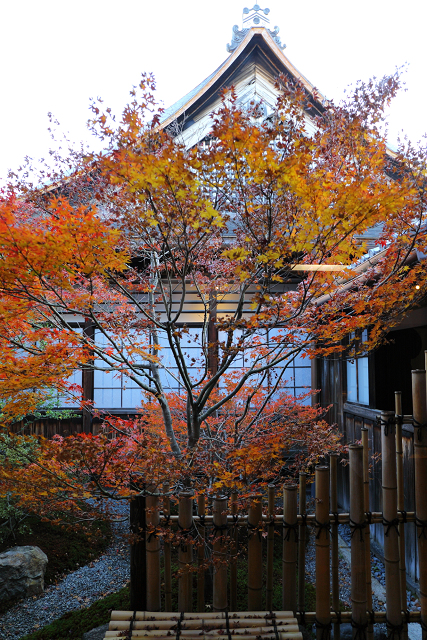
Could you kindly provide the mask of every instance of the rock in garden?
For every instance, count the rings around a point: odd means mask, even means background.
[[[10,549],[0,554],[0,601],[6,600],[17,597],[26,597],[41,594],[44,589],[44,577],[48,560],[44,552],[37,546],[19,546]]]

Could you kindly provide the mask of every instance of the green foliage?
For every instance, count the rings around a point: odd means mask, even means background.
[[[94,628],[109,622],[112,610],[130,610],[130,604],[129,587],[124,587],[119,591],[104,598],[96,602],[87,608],[67,613],[57,620],[36,632],[25,636],[20,640],[81,640],[83,634]]]
[[[36,458],[39,445],[36,437],[14,436],[7,434],[0,434],[0,459],[7,460],[9,464],[16,468],[21,468]],[[21,508],[17,506],[17,500],[11,496],[9,492],[4,495],[0,495],[0,544],[12,537],[15,541],[17,534],[23,534],[31,531],[30,527],[23,522],[30,516],[27,512]]]

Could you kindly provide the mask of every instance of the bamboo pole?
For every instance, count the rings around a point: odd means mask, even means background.
[[[316,499],[316,505],[315,509],[316,523],[318,530],[316,536],[316,636],[317,640],[328,640],[330,637],[330,628],[331,618],[329,597],[330,599],[330,587],[329,556],[330,552],[329,537],[329,467],[320,465],[315,467]]]
[[[227,592],[227,570],[226,545],[225,541],[226,537],[227,521],[227,496],[218,496],[213,501],[213,519],[214,529],[213,552],[213,611],[225,611],[228,605]]]
[[[283,489],[283,509],[284,513],[283,528],[283,591],[282,606],[283,610],[296,612],[297,596],[297,589],[296,578],[298,549],[297,516],[297,507],[298,485],[285,485]]]
[[[332,585],[332,607],[334,611],[338,611],[340,607],[339,600],[339,564],[338,541],[338,524],[334,521],[331,526],[331,537],[330,541],[331,549],[331,563]],[[332,513],[338,513],[337,490],[337,455],[329,455],[330,467],[330,509]],[[340,625],[336,623],[334,625],[334,640],[340,640]]]
[[[402,430],[403,419],[402,414],[402,396],[401,391],[395,391],[396,434],[396,459],[397,481],[397,507],[398,511],[404,511],[404,486],[403,463]],[[401,521],[398,526],[399,536],[399,571],[400,579],[401,609],[403,612],[407,607],[406,582],[406,568],[405,545],[405,529],[404,525]],[[407,624],[404,622],[403,639],[407,638],[408,633]]]
[[[237,607],[237,560],[238,538],[238,530],[236,525],[233,529],[231,548],[230,573],[230,611],[236,611]],[[231,492],[231,513],[233,517],[237,516],[237,502],[238,496],[237,492]]]
[[[262,606],[262,541],[260,528],[262,525],[262,499],[260,495],[254,495],[248,511],[248,607],[249,610],[260,610]]]
[[[228,617],[226,612],[206,612],[200,613],[188,612],[183,614],[182,621],[186,624],[201,622],[205,623],[216,622],[229,619],[230,625],[234,620],[237,623],[243,623],[247,626],[256,626],[262,620],[267,620],[261,624],[267,624],[269,620],[276,620],[276,626],[284,624],[294,619],[291,612],[286,611],[244,611],[228,613]],[[137,621],[146,621],[152,624],[154,619],[156,622],[163,621],[169,622],[173,621],[174,626],[181,616],[175,612],[157,612],[154,617],[152,612],[143,611],[113,610],[111,613],[111,621],[125,620],[130,621],[134,619]]]
[[[192,545],[189,539],[192,523],[192,503],[193,493],[189,491],[180,493],[179,500],[179,511],[178,516],[179,532],[183,537],[180,544],[178,556],[179,571],[178,588],[178,610],[188,612],[192,610],[192,574],[191,570],[192,556]]]
[[[305,556],[306,546],[306,525],[300,523],[299,526],[298,553],[298,611],[305,611],[305,562],[306,554]],[[299,515],[301,516],[306,514],[306,474],[300,471],[299,476],[299,508],[298,506]]]
[[[427,640],[427,489],[427,430],[426,426],[427,420],[426,391],[426,370],[412,370],[412,391],[414,426],[415,492],[416,523],[419,530],[418,535],[418,556],[420,597],[422,633],[422,639]]]
[[[165,610],[169,612],[172,608],[172,583],[171,560],[171,543],[166,535],[164,543],[164,572],[165,594]],[[164,494],[163,499],[163,513],[168,516],[170,515],[170,499],[168,494],[170,487],[169,483],[163,483],[163,490]]]
[[[369,429],[365,427],[361,429],[363,453],[363,478],[364,500],[364,510],[367,514],[370,510],[369,474]],[[372,611],[373,607],[372,594],[372,590],[370,537],[370,526],[368,522],[366,523],[365,546],[366,582],[367,611]],[[374,636],[373,624],[369,621],[367,629],[367,639],[372,640]]]
[[[399,566],[399,544],[398,540],[397,499],[396,457],[395,442],[395,425],[394,412],[381,412],[382,472],[383,519],[384,529],[384,553],[386,588],[386,607],[389,636],[390,640],[397,640],[402,632],[399,628],[402,623]]]
[[[155,495],[146,495],[146,552],[147,556],[146,560],[147,570],[147,609],[154,612],[159,611],[161,607],[160,554],[160,538],[156,535],[156,530],[159,524],[159,494]],[[158,489],[155,487],[149,487],[150,492],[154,493]]]
[[[359,445],[349,445],[350,482],[350,525],[353,529],[351,540],[351,594],[352,608],[353,638],[361,637],[361,630],[366,629],[367,619],[366,574],[364,528],[365,521],[363,475],[363,447]]]
[[[130,523],[131,533],[138,537],[130,544],[130,598],[131,606],[135,609],[147,609],[146,579],[146,551],[145,547],[146,543],[145,535],[146,523],[146,500],[145,496],[138,495],[133,498],[130,503]]]
[[[205,541],[206,529],[202,524],[200,527],[199,525],[198,545],[197,549],[198,565],[197,588],[197,609],[199,612],[203,612],[205,608],[205,567],[204,563],[205,557]],[[205,516],[206,508],[206,501],[204,495],[198,495],[198,516]]]
[[[268,490],[268,517],[271,519],[268,525],[267,548],[267,566],[266,571],[267,575],[266,582],[266,610],[272,610],[273,584],[273,572],[274,550],[274,537],[275,533],[273,516],[274,518],[275,496],[275,484],[269,484],[267,488]]]

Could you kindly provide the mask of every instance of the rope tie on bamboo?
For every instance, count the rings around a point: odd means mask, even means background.
[[[205,527],[206,527],[206,523],[205,516],[206,515],[202,514],[200,515],[199,516],[199,522],[200,526]]]
[[[318,530],[317,534],[316,535],[316,539],[320,539],[320,537],[322,530],[325,530],[326,534],[326,536],[330,535],[331,536],[333,535],[331,531],[331,526],[330,521],[324,522],[325,523],[321,523],[316,519],[315,518],[314,525]]]
[[[383,525],[387,527],[386,532],[385,530],[385,535],[387,538],[389,534],[392,527],[393,528],[394,527],[396,531],[398,536],[400,535],[399,532],[398,528],[399,522],[399,518],[395,518],[390,521],[389,521],[383,517],[382,522]]]
[[[276,639],[276,640],[280,640],[279,637],[279,635],[276,623],[276,616],[274,612],[272,611],[270,611],[270,615],[273,626],[274,631]]]
[[[393,425],[395,425],[396,421],[395,416],[391,416],[385,420],[379,416],[377,416],[376,421],[376,423],[380,426],[384,426],[384,435],[388,437],[389,431],[389,427]]]
[[[180,617],[176,626],[176,640],[180,640],[181,630],[182,632],[181,625],[184,618],[184,612],[181,612]]]
[[[339,519],[339,513],[337,512],[332,512],[332,514],[334,517],[334,525],[338,525],[340,524]]]
[[[367,525],[367,524],[366,520],[361,523],[357,523],[350,518],[349,525],[352,530],[351,531],[351,537],[352,539],[357,530],[359,530],[360,536],[360,541],[363,542],[363,529],[365,529]]]
[[[132,620],[131,618],[129,629],[127,632],[127,638],[131,638],[132,637],[133,629],[134,624],[136,619],[136,615],[137,611],[135,610],[134,609]]]
[[[229,623],[229,617],[227,609],[225,612],[226,626],[227,633],[228,639],[228,640],[232,640],[230,628]]]
[[[171,522],[171,515],[169,514],[164,514],[163,517],[165,521],[165,526],[169,526]]]
[[[286,541],[290,541],[290,535],[293,530],[294,533],[294,541],[298,543],[298,527],[299,527],[298,523],[290,524],[284,521],[283,522],[283,529],[286,530],[286,534],[284,536],[284,540]]]
[[[297,613],[297,617],[298,615],[300,619],[299,622],[302,626],[306,626],[306,612],[304,611],[298,611]]]
[[[300,526],[306,526],[307,524],[307,514],[305,513],[301,514],[300,513],[301,521]]]
[[[351,627],[357,631],[353,637],[353,640],[365,640],[366,638],[366,633],[368,626],[369,622],[363,623],[358,623],[351,619]]]
[[[398,513],[402,515],[402,522],[403,524],[407,523],[407,512],[403,510],[399,510]]]
[[[409,624],[410,622],[410,613],[409,609],[404,610],[406,611],[402,611],[402,614],[404,618],[404,622],[405,624]]]
[[[427,539],[426,531],[427,525],[427,520],[422,520],[416,516],[415,521],[416,527],[421,528],[421,530],[418,536],[419,540],[422,536],[426,539]]]
[[[370,511],[365,513],[366,517],[366,523],[368,526],[372,524],[372,512]]]
[[[401,425],[403,424],[404,415],[402,414],[396,414],[395,416],[396,424]]]
[[[321,640],[330,640],[331,636],[332,625],[331,622],[325,623],[326,624],[319,622],[316,616],[315,621],[316,629],[320,629],[321,631]]]
[[[368,617],[368,621],[369,625],[374,625],[375,623],[375,611],[373,610],[369,610],[368,612],[367,610]]]
[[[388,640],[394,640],[396,637],[396,633],[399,640],[401,637],[401,635],[404,629],[404,621],[399,624],[396,625],[392,624],[386,617],[386,627],[388,632],[387,639]]]
[[[214,523],[213,528],[213,535],[216,536],[218,531],[219,532],[221,537],[223,531],[227,531],[228,529],[228,524],[220,525],[215,525]]]
[[[412,415],[412,420],[413,426],[417,428],[418,432],[418,438],[421,442],[422,438],[422,429],[425,427],[427,427],[427,423],[422,423],[418,422]]]
[[[342,624],[342,620],[341,611],[335,611],[333,612],[336,617],[336,623],[334,623],[340,625]]]

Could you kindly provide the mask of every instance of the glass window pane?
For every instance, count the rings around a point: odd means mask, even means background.
[[[94,390],[94,408],[121,408],[121,389],[99,388]]]
[[[359,399],[359,403],[369,405],[369,381],[368,358],[366,357],[358,359],[358,379]]]
[[[358,402],[357,393],[357,381],[356,374],[357,376],[356,362],[347,361],[347,400],[351,402]]]
[[[311,367],[295,367],[295,386],[306,386],[311,387]]]

